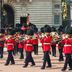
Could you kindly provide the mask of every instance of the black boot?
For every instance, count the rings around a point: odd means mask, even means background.
[[[46,61],[45,62],[44,60],[43,65],[41,68],[41,69],[45,69]]]
[[[29,65],[27,64],[26,64],[22,67],[25,68]]]
[[[65,71],[66,69],[67,68],[64,68],[60,71]]]
[[[47,68],[51,68],[53,66],[47,66]]]
[[[42,66],[41,69],[45,69],[46,68]]]
[[[30,66],[35,66],[35,64],[33,64]]]
[[[68,69],[71,70],[72,70],[72,68]]]
[[[10,63],[6,63],[5,66],[8,66],[9,64]]]
[[[10,64],[12,65],[16,64],[14,63],[16,62],[12,63]]]

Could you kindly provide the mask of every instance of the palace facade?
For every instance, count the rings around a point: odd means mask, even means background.
[[[36,25],[39,29],[45,25],[46,24],[50,25],[51,26],[60,27],[58,26],[62,25],[62,16],[61,12],[62,14],[61,7],[61,0],[4,0],[0,1],[2,6],[1,10],[3,10],[2,17],[3,20],[2,25],[0,22],[0,27],[4,27],[7,23],[9,25],[10,23],[10,25],[15,27],[16,25],[16,24],[20,23],[20,19],[21,17],[25,17],[27,14],[28,12],[30,15],[30,22]]]

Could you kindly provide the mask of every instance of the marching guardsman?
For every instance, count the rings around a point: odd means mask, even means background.
[[[58,38],[59,37],[57,32],[51,32],[52,40],[51,44],[52,52],[52,56],[56,57],[56,46]]]
[[[68,63],[69,65],[69,70],[72,70],[72,66],[71,55],[71,49],[72,45],[70,44],[72,44],[69,38],[69,35],[67,33],[65,36],[64,42],[64,46],[63,50],[65,55],[65,61],[64,66],[62,70],[63,71],[65,71],[67,68]]]
[[[3,54],[4,42],[4,37],[2,33],[0,33],[0,58],[3,58]]]
[[[70,41],[72,44],[72,33],[70,36]],[[71,48],[71,61],[72,59],[72,46]]]
[[[72,34],[70,34],[69,43],[70,41],[71,47],[71,68],[68,70],[72,70]]]
[[[7,35],[9,36],[5,39],[7,40],[5,41],[8,53],[8,56],[5,64],[6,66],[9,65],[9,64],[11,60],[11,64],[15,64],[15,62],[13,56],[14,43],[14,40],[12,39],[12,35]]]
[[[39,40],[42,45],[42,49],[43,47],[43,43],[41,41],[44,37],[44,27],[43,27],[39,30],[41,31],[39,35]]]
[[[24,59],[23,50],[23,43],[22,38],[23,37],[19,36],[18,48],[18,50],[20,53],[20,59]]]
[[[63,51],[64,41],[62,40],[58,42],[58,46],[59,54],[59,61],[64,61],[63,55]]]
[[[51,45],[52,51],[52,56],[56,57],[56,41],[52,41]],[[53,33],[56,33],[56,28],[55,27],[51,27],[52,34]],[[54,35],[53,38],[55,37]],[[55,35],[56,35],[57,34],[55,34]]]
[[[56,42],[52,42],[51,44],[52,50],[52,56],[56,57]]]
[[[32,64],[31,66],[34,66],[35,64],[35,63],[32,56],[33,48],[33,42],[32,38],[33,32],[32,30],[27,30],[27,34],[24,42],[24,47],[26,54],[25,65],[23,66],[24,68],[28,66],[29,62],[33,63]]]
[[[35,55],[38,55],[38,34],[36,33],[34,33],[33,40],[34,52]]]
[[[17,31],[16,34],[14,36],[14,52],[13,50],[14,55],[18,54],[18,43],[19,39],[18,41],[19,33]]]
[[[62,30],[60,33],[60,39],[58,43],[59,56],[59,61],[64,61],[63,54],[63,50],[64,44],[65,34],[63,34]]]
[[[50,51],[50,46],[52,38],[48,32],[48,28],[44,28],[44,31],[45,35],[43,39],[41,39],[43,51],[44,53],[43,64],[41,68],[41,69],[45,69],[46,63],[47,61],[48,66],[46,67],[51,67],[52,65],[51,64],[50,55],[49,57]]]

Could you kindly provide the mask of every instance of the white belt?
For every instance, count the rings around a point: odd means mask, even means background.
[[[32,46],[32,44],[25,44],[28,46]]]
[[[42,43],[45,44],[51,44],[49,43]]]
[[[8,43],[7,45],[14,45],[12,43]]]
[[[70,45],[63,45],[66,46],[72,46]]]

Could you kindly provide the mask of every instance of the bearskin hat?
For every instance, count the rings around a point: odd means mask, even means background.
[[[44,28],[43,26],[40,30],[43,34],[44,32]]]
[[[51,31],[54,32],[56,31],[56,28],[55,27],[51,27]]]
[[[44,32],[51,32],[51,27],[49,25],[45,25],[44,28]]]

